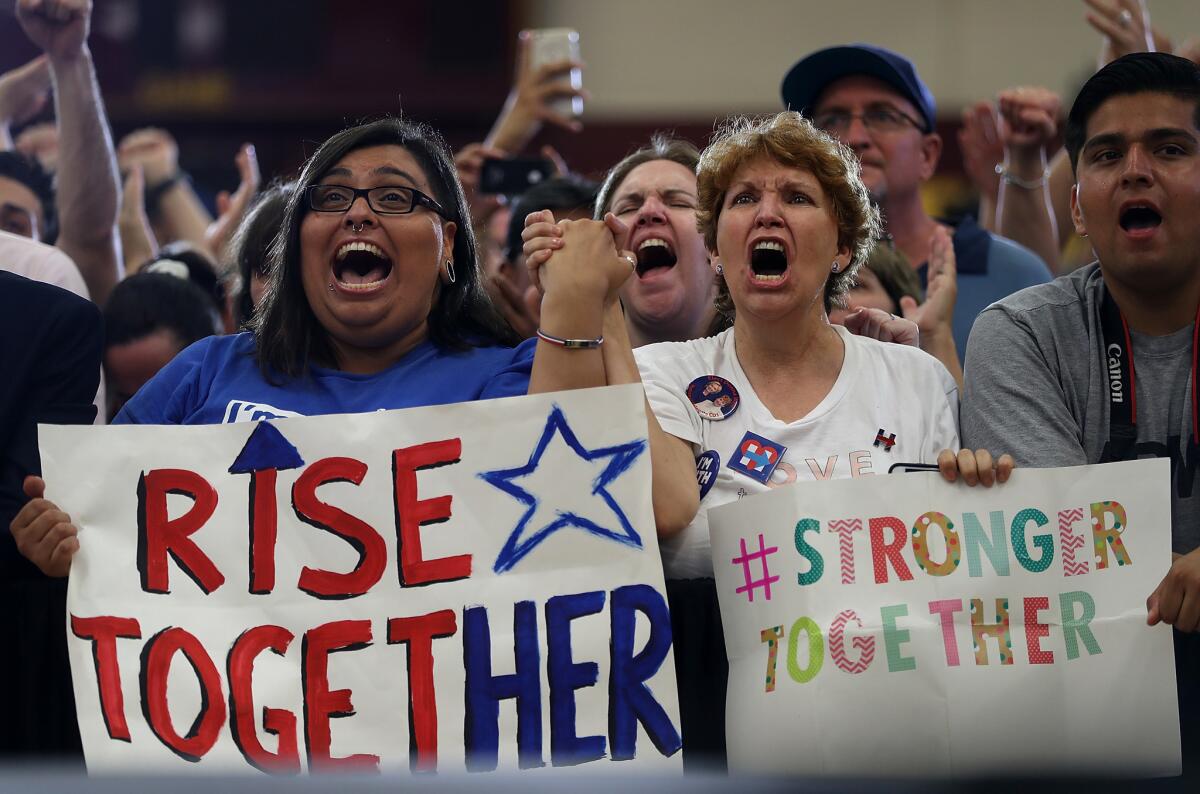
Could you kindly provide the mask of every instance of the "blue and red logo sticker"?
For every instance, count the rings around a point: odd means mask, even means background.
[[[727,380],[715,375],[706,375],[695,379],[687,387],[686,396],[701,417],[711,421],[721,421],[733,414],[739,406],[740,398],[737,389]]]
[[[727,464],[729,468],[764,484],[766,484],[786,451],[787,447],[748,431],[743,437]]]

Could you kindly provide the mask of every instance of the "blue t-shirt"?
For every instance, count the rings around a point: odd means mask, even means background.
[[[212,424],[300,416],[364,412],[442,404],[527,394],[536,340],[527,340],[515,348],[487,347],[458,352],[444,351],[429,341],[423,342],[388,369],[372,375],[359,375],[312,366],[304,378],[279,377],[274,385],[262,376],[254,355],[255,343],[250,332],[233,335],[208,337],[186,348],[139,390],[114,419],[114,424]]]
[[[956,223],[952,240],[957,266],[957,298],[955,303],[952,330],[960,361],[965,361],[968,338],[976,317],[988,306],[1024,288],[1050,281],[1053,275],[1042,259],[1028,249],[1008,239],[990,233],[979,227],[973,218],[966,216]],[[917,269],[922,288],[926,288],[927,262]]]

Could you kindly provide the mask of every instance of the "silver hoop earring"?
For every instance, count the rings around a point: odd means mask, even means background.
[[[724,271],[723,270],[723,266],[721,263],[717,263],[715,267],[715,271],[718,276],[723,276]]]
[[[455,284],[456,276],[454,265],[452,259],[447,259],[445,263],[447,276],[450,284]]]
[[[840,264],[836,259],[832,264],[831,273],[836,274],[840,272]]]

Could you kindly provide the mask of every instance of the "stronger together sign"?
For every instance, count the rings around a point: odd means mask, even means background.
[[[1171,627],[1146,625],[1146,600],[1171,565],[1169,461],[1159,459],[1066,469],[1018,470],[1008,483],[989,489],[947,484],[935,473],[900,474],[797,485],[710,510],[714,565],[730,664],[727,715],[730,768],[760,772],[929,777],[993,774],[1177,774],[1181,763]]]

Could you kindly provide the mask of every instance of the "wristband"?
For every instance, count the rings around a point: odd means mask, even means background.
[[[166,193],[179,183],[185,181],[190,181],[190,177],[186,172],[179,170],[172,175],[152,186],[148,186],[144,192],[144,202],[146,207],[151,209],[156,208]]]
[[[1034,180],[1027,180],[1013,174],[1002,164],[995,165],[995,173],[1000,176],[1005,183],[1027,190],[1034,190],[1039,189],[1046,185],[1049,173],[1049,168],[1045,169],[1040,177]]]
[[[596,349],[600,347],[604,340],[603,336],[593,339],[569,339],[557,337],[546,333],[539,328],[536,332],[538,338],[551,344],[568,349]]]

